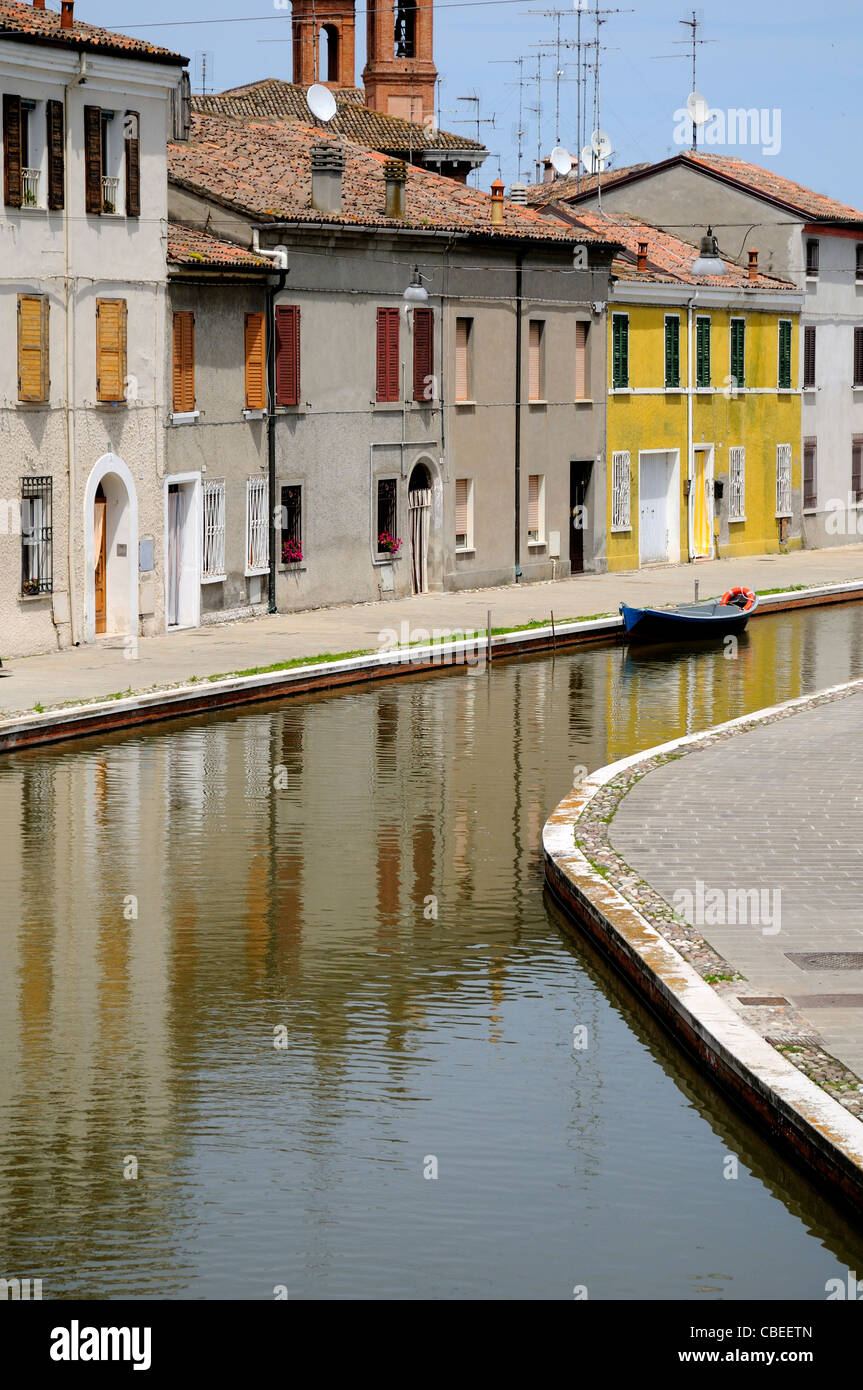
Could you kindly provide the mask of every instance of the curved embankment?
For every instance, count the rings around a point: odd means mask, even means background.
[[[684,1049],[710,1077],[772,1140],[792,1155],[839,1200],[863,1217],[863,1122],[784,1057],[738,1015],[713,984],[709,983],[663,934],[663,919],[656,915],[652,921],[625,894],[635,895],[637,876],[607,867],[578,848],[576,837],[597,852],[595,799],[602,796],[601,840],[616,805],[633,784],[670,756],[679,757],[766,721],[804,710],[817,702],[863,689],[863,682],[856,681],[727,722],[705,732],[677,739],[604,767],[585,779],[560,803],[544,827],[543,844],[547,883],[571,920],[619,970]]]

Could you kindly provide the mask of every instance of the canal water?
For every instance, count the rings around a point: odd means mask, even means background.
[[[577,1288],[593,1299],[824,1298],[826,1280],[863,1267],[863,1240],[709,1088],[617,979],[572,935],[543,891],[541,827],[581,764],[591,768],[660,741],[863,673],[863,609],[849,606],[758,619],[737,651],[636,657],[615,646],[497,664],[492,672],[453,671],[17,755],[0,760],[0,1277],[42,1278],[44,1297],[324,1298],[571,1298]]]

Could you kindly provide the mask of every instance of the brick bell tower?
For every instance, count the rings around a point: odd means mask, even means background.
[[[426,0],[418,4],[416,0],[368,0],[367,19],[367,60],[363,75],[367,106],[371,109],[417,122],[433,122],[436,73],[433,58],[433,5]]]
[[[333,89],[353,88],[355,80],[355,27],[354,0],[293,0],[292,12],[293,66],[292,82],[306,88],[316,81]]]

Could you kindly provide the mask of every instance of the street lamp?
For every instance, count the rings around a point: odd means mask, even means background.
[[[718,243],[710,225],[706,234],[701,240],[700,254],[694,261],[691,268],[692,274],[696,276],[725,276],[727,272],[724,264],[719,255]]]
[[[414,266],[414,272],[413,279],[404,291],[403,298],[409,306],[423,305],[427,304],[429,296],[422,283],[422,278],[418,266]]]

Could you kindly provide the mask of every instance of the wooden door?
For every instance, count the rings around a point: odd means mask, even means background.
[[[106,500],[97,498],[94,505],[94,548],[95,570],[95,630],[97,634],[106,633],[106,570],[107,564],[106,541]]]

